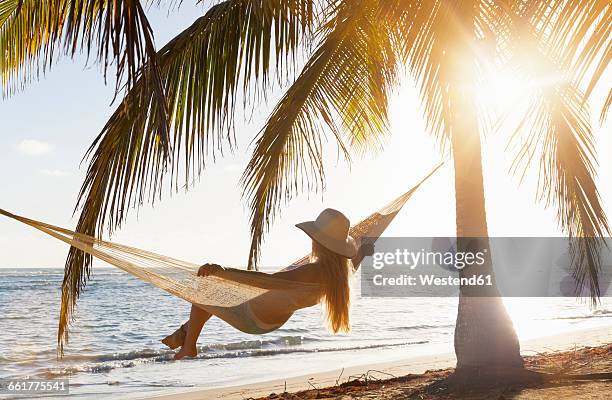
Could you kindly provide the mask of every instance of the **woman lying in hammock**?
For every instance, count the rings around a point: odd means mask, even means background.
[[[230,324],[242,331],[255,334],[268,333],[282,326],[296,310],[313,306],[323,302],[326,310],[326,317],[333,332],[347,332],[350,328],[349,314],[350,298],[350,289],[349,280],[351,272],[358,267],[364,257],[373,253],[373,245],[363,245],[358,250],[354,239],[348,234],[350,225],[349,220],[339,211],[332,209],[326,209],[314,220],[295,225],[312,238],[312,253],[310,263],[271,274],[254,271],[239,271],[250,276],[268,276],[289,281],[320,285],[320,290],[313,291],[298,300],[288,301],[272,291],[233,308],[229,315],[231,319]],[[197,355],[196,343],[204,324],[214,315],[192,304],[189,320],[171,335],[161,341],[172,349],[181,347],[180,351],[173,356],[176,360]],[[213,275],[223,278],[232,279],[228,270],[216,264],[205,264],[198,270],[198,276],[209,276]],[[235,274],[236,270],[230,270]]]

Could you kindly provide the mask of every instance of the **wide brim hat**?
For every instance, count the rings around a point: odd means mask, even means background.
[[[296,224],[295,226],[303,231],[310,237],[319,244],[337,254],[347,258],[353,258],[357,253],[357,246],[354,239],[349,235],[350,223],[347,217],[339,211],[334,209],[329,208],[322,211],[315,221],[308,221]]]

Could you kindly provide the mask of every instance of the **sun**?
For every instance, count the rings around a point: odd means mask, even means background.
[[[530,97],[534,94],[534,87],[523,77],[515,71],[509,68],[505,69],[497,70],[490,68],[479,80],[477,84],[476,95],[479,106],[497,113],[503,113],[508,112],[525,102]]]

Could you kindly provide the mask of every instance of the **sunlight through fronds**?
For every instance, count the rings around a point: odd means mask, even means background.
[[[552,204],[557,210],[557,219],[562,229],[571,238],[571,248],[573,275],[576,281],[577,296],[583,295],[582,291],[587,285],[590,290],[584,291],[591,295],[594,303],[600,294],[598,277],[601,267],[599,256],[604,237],[611,233],[595,182],[596,151],[588,111],[584,105],[584,93],[568,82],[560,82],[542,90],[540,94],[534,98],[533,104],[521,125],[528,131],[513,166],[516,171],[520,165],[525,171],[535,160],[539,160],[539,177],[538,198],[548,206]]]
[[[500,38],[506,51],[503,61],[520,69],[534,90],[523,100],[530,103],[511,140],[519,143],[519,151],[510,169],[524,176],[535,160],[539,160],[539,178],[538,197],[547,206],[554,206],[557,211],[557,219],[563,232],[570,237],[573,271],[578,296],[586,286],[594,304],[599,296],[600,249],[603,244],[602,237],[611,233],[595,182],[597,161],[589,111],[586,104],[588,95],[601,76],[601,65],[609,63],[602,48],[600,14],[610,12],[609,5],[593,2],[587,8],[583,2],[570,2],[556,3],[550,9],[518,8],[507,20],[508,34]],[[586,78],[585,69],[592,71],[587,84],[581,85]],[[606,108],[605,104],[601,112],[604,119]],[[520,131],[527,131],[526,135],[520,135]],[[611,42],[607,39],[608,49]]]
[[[543,43],[547,53],[552,57],[559,60],[561,68],[570,71],[573,79],[580,84],[584,82],[584,100],[588,98],[608,67],[612,54],[612,3],[608,0],[570,0],[566,1],[552,2],[549,20],[552,19],[553,23],[543,25],[546,29],[541,29]]]

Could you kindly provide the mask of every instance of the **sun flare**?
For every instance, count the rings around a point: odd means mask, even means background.
[[[530,68],[520,69],[512,65],[499,66],[494,63],[484,63],[486,66],[480,72],[475,85],[476,100],[480,108],[486,112],[494,114],[498,116],[517,115],[525,110],[533,99],[540,95],[547,89],[564,80],[563,76],[532,60],[524,63]]]
[[[513,70],[496,70],[490,69],[481,79],[478,85],[477,96],[479,105],[492,111],[497,112],[507,112],[511,110],[524,102],[535,93],[535,87]]]

